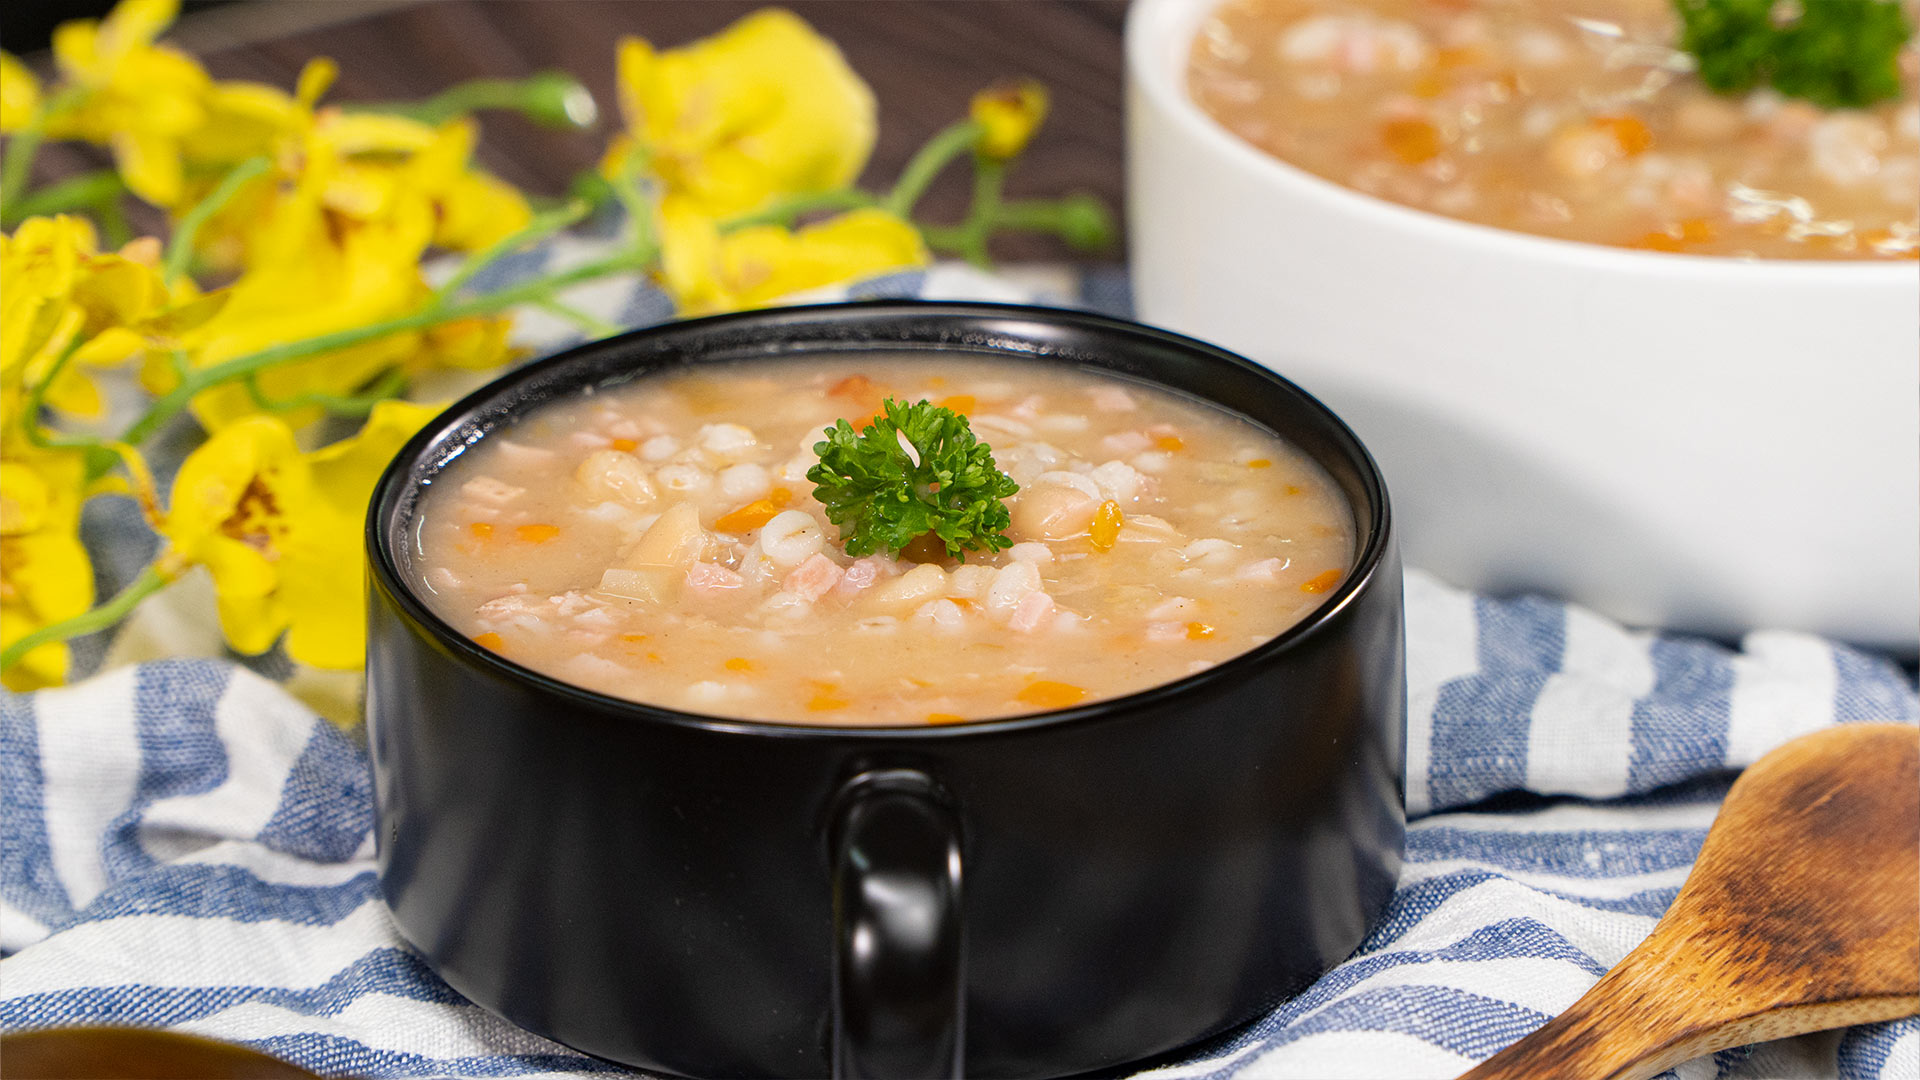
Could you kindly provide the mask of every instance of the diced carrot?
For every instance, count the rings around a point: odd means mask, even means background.
[[[1678,227],[1681,240],[1693,243],[1707,242],[1715,238],[1717,231],[1712,222],[1702,218],[1691,218],[1680,221]]]
[[[927,384],[931,387],[937,389],[943,388],[947,385],[948,381],[944,376],[934,375],[927,378]]]
[[[1329,591],[1342,580],[1344,573],[1339,570],[1327,570],[1302,583],[1300,587],[1301,591],[1309,593],[1319,593]]]
[[[1114,545],[1124,521],[1124,515],[1118,503],[1112,500],[1106,500],[1100,504],[1089,527],[1089,538],[1095,548],[1103,551],[1110,550]]]
[[[743,657],[733,657],[726,660],[723,665],[726,670],[741,673],[749,673],[755,670],[756,666],[751,660]]]
[[[724,532],[737,533],[761,527],[780,512],[780,505],[775,503],[771,496],[744,505],[717,518],[714,523],[714,529]]]
[[[1487,56],[1485,50],[1476,45],[1462,45],[1460,46],[1444,46],[1436,50],[1434,57],[1436,65],[1441,68],[1456,68],[1483,62]]]
[[[1201,640],[1212,637],[1217,632],[1215,628],[1207,624],[1198,621],[1188,623],[1186,627],[1186,636],[1191,640]]]
[[[649,635],[642,633],[628,633],[620,635],[619,641],[630,643],[639,643],[649,640]]]
[[[538,544],[547,542],[558,536],[561,530],[558,526],[544,523],[535,523],[517,526],[515,532],[517,537],[524,542]]]
[[[1247,467],[1254,469],[1261,469],[1270,468],[1273,463],[1271,460],[1263,458],[1256,458],[1247,462]]]
[[[649,661],[655,663],[659,663],[663,662],[662,657],[656,652],[648,652],[645,658]]]
[[[956,714],[937,712],[930,712],[925,719],[928,724],[945,724],[963,722],[966,717]]]
[[[1610,133],[1624,155],[1630,157],[1643,153],[1653,145],[1653,136],[1645,124],[1635,116],[1623,115],[1595,117],[1594,124]]]
[[[1296,485],[1288,484],[1283,487],[1282,491],[1284,495],[1291,496],[1301,494],[1303,489]]]
[[[805,707],[811,711],[833,711],[846,708],[850,703],[846,700],[836,696],[837,690],[832,684],[816,683],[816,691]]]
[[[959,414],[968,415],[976,408],[976,398],[972,395],[954,395],[943,398],[935,404]]]
[[[474,522],[469,525],[469,532],[474,538],[483,540],[490,539],[494,534],[494,526],[487,522]]]
[[[873,396],[877,392],[875,385],[870,378],[863,374],[854,374],[841,379],[828,389],[828,395],[859,400],[864,400]]]
[[[625,452],[630,452],[638,448],[638,444],[636,440],[625,438],[616,438],[611,440],[610,444],[610,448],[616,451]]]
[[[475,636],[472,640],[477,644],[492,651],[501,651],[504,645],[504,641],[500,634],[493,632],[485,632]]]
[[[1429,122],[1419,119],[1392,119],[1381,125],[1381,139],[1388,149],[1405,164],[1417,165],[1437,157],[1441,150],[1441,140],[1437,129]]]
[[[1087,693],[1083,688],[1070,684],[1048,680],[1038,680],[1029,684],[1016,695],[1018,701],[1043,709],[1054,709],[1067,707],[1084,699]]]
[[[1435,99],[1445,93],[1448,87],[1448,83],[1446,79],[1435,73],[1428,73],[1421,76],[1411,84],[1410,91],[1417,97],[1425,99]]]
[[[1165,435],[1156,439],[1155,445],[1161,450],[1171,452],[1180,451],[1184,446],[1184,441],[1177,436],[1171,435]]]
[[[1684,248],[1681,240],[1664,232],[1649,232],[1641,237],[1631,245],[1636,248],[1666,252],[1679,252]]]
[[[776,507],[784,508],[792,502],[794,496],[791,490],[781,487],[775,487],[766,498]]]

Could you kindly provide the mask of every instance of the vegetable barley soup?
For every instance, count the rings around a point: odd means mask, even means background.
[[[1242,418],[1167,392],[1095,373],[980,358],[931,361],[862,356],[691,368],[553,402],[475,444],[441,474],[423,500],[416,563],[431,607],[479,644],[555,678],[627,699],[728,718],[848,725],[943,723],[1035,712],[1127,694],[1196,673],[1273,638],[1325,600],[1354,563],[1352,512],[1328,476],[1302,453]]]
[[[1714,92],[1694,72],[1694,56],[1676,50],[1681,22],[1668,0],[1228,0],[1202,26],[1190,57],[1189,88],[1198,105],[1252,145],[1324,178],[1394,202],[1474,222],[1553,237],[1662,251],[1800,259],[1914,258],[1920,249],[1920,55],[1911,41],[1886,65],[1899,96],[1867,107],[1824,109],[1764,87],[1727,97]]]

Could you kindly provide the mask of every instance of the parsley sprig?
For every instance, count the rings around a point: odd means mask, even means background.
[[[1673,0],[1683,23],[1680,47],[1695,56],[1701,79],[1720,93],[1743,93],[1766,81],[1786,96],[1801,98],[1826,108],[1861,107],[1900,95],[1898,53],[1913,32],[1900,0],[1800,0],[1797,15],[1776,0]]]
[[[882,550],[895,555],[925,533],[936,534],[952,557],[964,559],[963,550],[997,551],[1012,545],[1003,534],[1011,515],[1002,500],[1018,491],[1018,484],[996,467],[989,445],[977,441],[965,416],[923,400],[912,405],[889,397],[880,414],[858,434],[844,417],[823,433],[828,437],[813,447],[820,460],[806,474],[832,522],[839,526],[847,553],[858,556]]]

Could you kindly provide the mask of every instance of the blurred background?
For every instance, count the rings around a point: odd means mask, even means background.
[[[613,92],[615,40],[630,33],[667,47],[702,37],[769,3],[725,0],[187,0],[168,41],[198,56],[216,78],[256,80],[289,89],[305,60],[323,54],[345,61],[330,101],[422,99],[466,78],[522,76],[560,68],[582,79],[600,104],[600,123],[586,132],[554,132],[513,115],[485,112],[479,158],[488,169],[531,194],[560,195],[577,172],[594,166],[619,118]],[[966,111],[971,94],[999,77],[1033,76],[1049,84],[1052,114],[1007,184],[1009,197],[1090,191],[1118,212],[1123,205],[1121,0],[782,0],[838,45],[875,91],[881,108],[879,139],[866,176],[891,180],[928,136]],[[105,15],[111,0],[18,0],[0,5],[0,44],[45,74],[51,30],[63,20]],[[64,143],[43,149],[35,170],[36,183],[108,163],[103,150]],[[962,214],[968,198],[965,170],[951,170],[923,203],[928,218],[948,221]],[[1066,253],[1055,241],[1009,236],[995,241],[995,255],[1003,260],[1062,258]]]

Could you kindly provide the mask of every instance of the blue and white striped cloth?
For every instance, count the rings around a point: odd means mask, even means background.
[[[136,660],[220,651],[205,584],[189,579],[148,602],[117,635],[80,642],[76,663],[108,672],[66,689],[0,698],[0,1031],[104,1023],[158,1026],[244,1043],[327,1076],[570,1076],[627,1072],[527,1033],[462,1000],[401,943],[379,898],[371,860],[371,783],[363,747],[288,693],[350,716],[353,686],[294,669],[284,658]],[[1915,685],[1893,664],[1800,634],[1753,633],[1737,653],[1713,644],[1627,631],[1587,611],[1539,599],[1497,601],[1460,592],[1413,572],[1407,586],[1410,701],[1408,857],[1397,893],[1377,930],[1352,958],[1271,1015],[1152,1077],[1452,1077],[1562,1010],[1645,936],[1678,891],[1735,771],[1794,736],[1839,722],[1920,721]],[[1678,1068],[1678,1078],[1920,1080],[1920,1020],[1908,1019],[1726,1052]],[[804,298],[908,296],[1078,304],[1125,315],[1124,275],[1040,270],[996,277],[946,264]],[[148,556],[135,520],[106,501],[90,535],[103,594],[118,588]],[[568,302],[618,326],[659,321],[672,307],[655,289],[608,280],[570,291]],[[570,236],[492,267],[486,286],[599,255],[604,243]],[[575,327],[537,311],[518,320],[515,340],[537,354],[579,341]]]
[[[1407,589],[1412,710],[1409,789],[1416,813],[1400,888],[1380,925],[1356,955],[1271,1015],[1152,1077],[1452,1077],[1563,1009],[1646,934],[1680,887],[1735,770],[1791,737],[1835,723],[1920,720],[1920,700],[1903,672],[1888,663],[1800,633],[1754,633],[1737,653],[1715,644],[1629,632],[1586,611],[1534,598],[1495,602],[1412,573]],[[517,1029],[459,998],[398,939],[378,895],[371,859],[369,764],[357,742],[298,703],[280,685],[226,661],[178,659],[115,670],[69,688],[8,697],[0,711],[0,1027],[8,1031],[96,1022],[160,1026],[248,1044],[323,1074],[367,1076],[569,1076],[623,1071]],[[1889,1080],[1920,1077],[1920,1020],[1907,1019],[1725,1052],[1678,1068],[1680,1079],[1814,1077]]]

